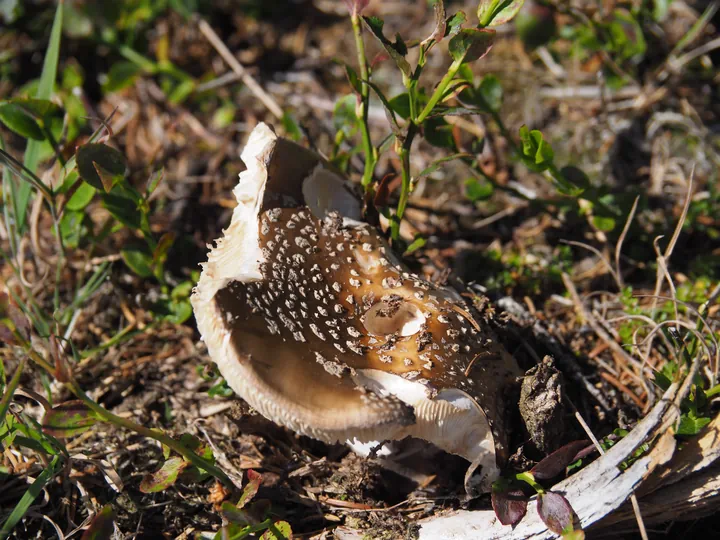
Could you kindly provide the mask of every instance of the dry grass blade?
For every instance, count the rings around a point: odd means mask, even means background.
[[[622,290],[622,282],[618,275],[616,271],[611,264],[603,254],[596,248],[592,246],[585,243],[575,241],[561,240],[561,242],[565,244],[582,248],[587,250],[597,255],[606,268],[613,278],[615,282],[618,287],[618,290]]]
[[[658,267],[655,286],[654,295],[658,296],[661,292],[663,280],[668,263],[683,227],[692,200],[694,168],[689,177],[687,190],[681,214],[679,218],[671,238],[667,246],[663,255],[658,255]],[[652,313],[653,319],[655,315],[657,304],[657,299],[653,300]]]
[[[230,51],[210,25],[205,20],[200,20],[198,24],[200,30],[212,45],[244,83],[250,90],[277,119],[281,120],[283,116],[282,108],[278,104],[245,69]]]

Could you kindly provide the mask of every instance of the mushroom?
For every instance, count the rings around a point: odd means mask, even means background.
[[[456,290],[438,286],[410,272],[395,255],[377,229],[361,221],[363,209],[351,183],[317,154],[276,136],[268,126],[260,123],[253,131],[241,156],[246,166],[233,193],[238,201],[229,227],[211,250],[191,299],[200,333],[212,358],[232,389],[263,416],[300,434],[331,443],[350,442],[366,448],[371,441],[399,440],[409,436],[426,440],[471,462],[465,481],[468,492],[488,490],[508,455],[505,415],[506,389],[520,373],[514,360]]]

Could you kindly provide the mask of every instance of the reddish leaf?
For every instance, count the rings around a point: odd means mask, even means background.
[[[504,525],[515,525],[521,521],[525,515],[527,510],[528,499],[520,489],[510,489],[505,491],[499,491],[493,490],[491,500],[493,509],[499,521]]]
[[[42,426],[44,432],[49,435],[59,438],[68,438],[79,434],[89,429],[96,423],[97,419],[92,411],[86,407],[82,401],[78,400],[73,400],[61,404],[54,407],[45,413]]]
[[[7,345],[16,345],[17,343],[13,332],[9,326],[4,322],[0,321],[0,342],[1,342]]]
[[[22,310],[10,303],[7,307],[7,313],[15,327],[15,329],[26,341],[30,341],[30,333],[31,327],[29,322]]]
[[[154,473],[145,475],[139,486],[140,491],[144,493],[152,493],[162,491],[173,485],[176,481],[179,475],[190,463],[179,457],[174,457],[167,460],[159,470]]]
[[[243,492],[237,505],[237,509],[242,509],[245,505],[253,499],[257,492],[262,482],[262,475],[249,468],[246,474],[247,478],[247,482],[243,490]]]
[[[590,442],[586,440],[572,442],[551,453],[533,467],[530,471],[536,480],[543,480],[553,478],[563,472],[567,466],[576,461],[578,453],[586,448]]]
[[[276,521],[269,529],[264,532],[260,538],[260,540],[289,540],[293,539],[291,525],[285,521]]]
[[[445,34],[446,24],[446,15],[443,1],[438,1],[433,5],[435,17],[435,28],[432,34],[420,44],[424,45],[432,40],[438,43],[442,40]]]
[[[398,179],[397,175],[391,174],[386,174],[381,180],[375,193],[374,202],[374,206],[377,208],[382,208],[388,206],[390,194],[396,189],[399,184],[399,182],[394,181]]]
[[[115,513],[110,505],[106,505],[94,516],[89,527],[84,532],[80,540],[108,540],[111,538],[114,528]]]
[[[547,492],[538,496],[537,509],[539,516],[549,529],[557,534],[562,534],[564,530],[572,530],[573,522],[573,511],[571,506],[564,496],[554,492]]]
[[[59,346],[57,339],[54,335],[50,335],[49,341],[50,347],[50,356],[53,360],[55,368],[54,373],[55,378],[60,382],[66,383],[70,381],[72,377],[72,371],[63,350]]]
[[[571,463],[584,458],[593,453],[597,451],[597,447],[593,444],[590,444],[584,448],[577,453],[572,460]]]

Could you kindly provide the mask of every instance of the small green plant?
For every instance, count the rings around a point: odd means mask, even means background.
[[[527,487],[537,496],[537,507],[538,515],[550,530],[568,540],[580,540],[584,538],[584,531],[575,527],[572,507],[565,497],[559,493],[547,489],[538,482],[551,480],[559,476],[572,464],[596,449],[593,445],[584,440],[572,442],[551,453],[529,470],[516,474],[511,478],[502,478],[493,484],[492,495],[492,506],[499,521],[504,525],[514,526],[521,521],[526,514],[529,498],[526,494]]]
[[[55,94],[65,2],[58,3],[40,80],[10,99],[0,101],[0,123],[27,141],[22,163],[7,152],[0,138],[0,163],[2,167],[2,222],[8,238],[8,252],[3,248],[2,257],[16,278],[0,295],[0,338],[5,345],[0,361],[0,439],[4,448],[17,448],[42,465],[40,473],[1,524],[0,538],[7,538],[45,487],[64,474],[72,459],[64,441],[93,428],[97,422],[107,422],[160,442],[169,454],[161,470],[144,480],[140,488],[148,493],[168,487],[181,472],[200,482],[211,476],[232,489],[232,480],[215,464],[211,451],[189,435],[175,438],[112,413],[88,396],[75,376],[78,364],[144,330],[130,324],[94,348],[78,349],[71,338],[80,311],[96,295],[110,275],[110,261],[89,264],[95,251],[120,231],[137,240],[124,244],[119,254],[128,268],[141,278],[155,281],[161,290],[149,307],[154,319],[146,329],[168,321],[179,325],[191,315],[189,297],[196,275],[178,282],[170,277],[164,265],[175,239],[172,233],[157,238],[149,226],[153,210],[150,197],[162,179],[162,170],[152,174],[144,189],[138,189],[129,180],[125,156],[111,146],[112,133],[107,120],[76,149],[70,143],[84,126],[84,108],[73,99],[72,87],[82,75],[68,66]],[[36,237],[41,218],[48,220],[55,243],[52,256],[43,255],[34,243],[32,252],[39,266],[48,270],[45,279],[52,294],[40,300],[25,278],[26,239]],[[20,379],[32,369],[45,388],[46,395],[23,389],[24,395],[44,408],[42,423],[24,412],[17,400]],[[112,511],[100,510],[86,536],[91,539],[97,531],[107,530]],[[79,282],[67,283],[65,270],[70,261],[83,260],[90,270],[79,272]],[[108,216],[98,228],[86,213],[90,204],[102,205]],[[68,390],[76,399],[53,404],[52,381]],[[48,173],[39,178],[38,165],[43,161],[53,161]],[[5,366],[10,359],[15,363],[13,375],[8,379]],[[64,107],[51,100],[54,96],[61,99]]]
[[[362,185],[366,192],[366,201],[371,201],[389,222],[391,239],[403,252],[405,247],[400,238],[400,226],[411,194],[419,179],[433,172],[449,160],[458,159],[469,165],[475,176],[465,182],[467,196],[472,201],[486,200],[498,185],[467,153],[458,152],[447,116],[486,115],[492,119],[512,148],[514,156],[531,170],[542,174],[557,187],[560,194],[578,199],[577,208],[582,205],[578,198],[590,185],[583,172],[572,166],[560,167],[556,164],[552,148],[539,130],[520,129],[519,143],[507,129],[500,115],[503,89],[497,77],[489,74],[476,83],[470,66],[484,57],[491,49],[496,38],[495,26],[509,22],[516,16],[523,4],[522,0],[482,0],[477,8],[477,23],[471,24],[463,11],[447,16],[442,0],[434,3],[436,23],[433,33],[421,41],[405,39],[398,34],[392,40],[385,35],[384,21],[378,17],[363,17],[361,13],[368,3],[347,0],[357,49],[359,71],[346,64],[346,73],[354,94],[338,101],[334,114],[338,131],[332,158],[341,167],[346,167],[351,153],[338,153],[340,143],[350,139],[359,131],[361,138],[360,150],[364,158]],[[390,98],[373,79],[373,72],[365,54],[363,27],[375,38],[400,72],[405,91]],[[392,148],[400,164],[400,191],[396,204],[390,204],[389,178],[375,182],[374,171],[380,154]],[[428,143],[455,153],[439,159],[424,170],[414,174],[409,164],[414,139],[422,136]],[[423,85],[422,76],[429,57],[443,40],[447,40],[450,64],[442,78],[430,87]],[[391,126],[391,132],[378,144],[372,140],[367,118],[371,93],[379,98]],[[410,49],[417,49],[417,60],[413,65],[408,59]]]

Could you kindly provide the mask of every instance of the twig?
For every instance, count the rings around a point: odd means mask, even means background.
[[[663,256],[658,255],[658,265],[654,295],[659,297],[661,290],[664,273],[662,268],[666,265],[672,254],[673,250],[681,231],[687,215],[692,198],[694,171],[694,166],[689,179],[686,196],[681,214],[670,241]],[[657,297],[653,301],[651,312],[652,317],[654,318],[657,305]],[[662,258],[662,264],[660,260]]]
[[[208,23],[201,19],[199,22],[199,28],[201,32],[248,88],[265,106],[277,119],[283,119],[283,111],[276,101],[255,80],[239,62]]]

